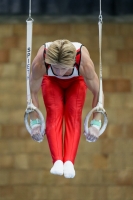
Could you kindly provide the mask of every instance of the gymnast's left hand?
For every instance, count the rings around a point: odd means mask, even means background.
[[[86,136],[86,141],[89,142],[95,142],[99,137],[99,131],[96,127],[92,126],[91,125],[88,129],[88,133],[84,132],[85,138]]]
[[[86,141],[90,142],[94,142],[99,138],[100,132],[99,133],[101,126],[101,120],[100,120],[95,119],[91,120],[90,126],[91,125],[88,129],[87,132],[88,133],[84,132],[85,138],[86,136]]]

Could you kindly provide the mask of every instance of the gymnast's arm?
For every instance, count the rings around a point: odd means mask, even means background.
[[[44,46],[41,46],[39,50],[32,63],[31,69],[30,80],[30,85],[31,97],[33,105],[37,107],[38,108],[39,108],[38,93],[41,86],[42,81],[43,77],[46,73],[46,69],[44,65],[44,61],[43,56]],[[30,116],[33,117],[33,114]],[[35,115],[34,117],[36,117]]]
[[[92,108],[96,107],[97,103],[98,103],[99,95],[99,80],[97,75],[95,71],[94,65],[91,59],[88,51],[86,47],[83,46],[81,50],[81,59],[80,70],[79,68],[80,75],[82,75],[87,86],[92,93],[93,95]],[[95,113],[93,117],[97,120],[100,120],[101,118],[101,114],[97,113]]]

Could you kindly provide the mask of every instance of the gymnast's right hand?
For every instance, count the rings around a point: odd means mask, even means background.
[[[44,134],[41,134],[41,123],[40,119],[33,119],[35,120],[30,120],[31,131],[31,135],[32,139],[38,142],[42,142],[44,138]]]

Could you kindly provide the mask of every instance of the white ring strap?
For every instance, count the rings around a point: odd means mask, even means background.
[[[92,109],[87,115],[84,122],[84,129],[87,134],[88,132],[88,123],[92,114],[96,112],[97,112],[101,113],[104,117],[103,124],[100,130],[100,134],[98,135],[101,135],[105,130],[107,126],[108,122],[108,120],[106,112],[104,108],[103,107],[103,93],[102,76],[102,63],[101,54],[102,44],[101,46],[102,42],[102,17],[101,4],[101,0],[100,1],[100,9],[99,20],[98,24],[99,28],[99,86],[100,84],[99,89],[99,98],[97,106]]]
[[[27,24],[27,41],[26,58],[26,73],[27,89],[27,106],[24,116],[24,120],[26,128],[29,133],[31,133],[31,129],[28,121],[28,117],[29,113],[36,111],[38,114],[41,121],[41,134],[43,134],[44,136],[45,130],[45,123],[43,115],[40,110],[33,105],[32,102],[30,90],[30,82],[29,84],[30,76],[31,59],[32,47],[32,35],[33,21],[34,21],[31,17],[31,0],[29,0],[29,18],[26,20]]]

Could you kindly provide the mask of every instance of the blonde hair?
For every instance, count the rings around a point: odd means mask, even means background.
[[[55,40],[55,41],[51,43],[46,52],[45,61],[46,63],[53,64],[57,64],[69,66],[73,67],[74,63],[75,63],[76,49],[74,45],[68,40],[64,40],[66,39],[62,40]]]

